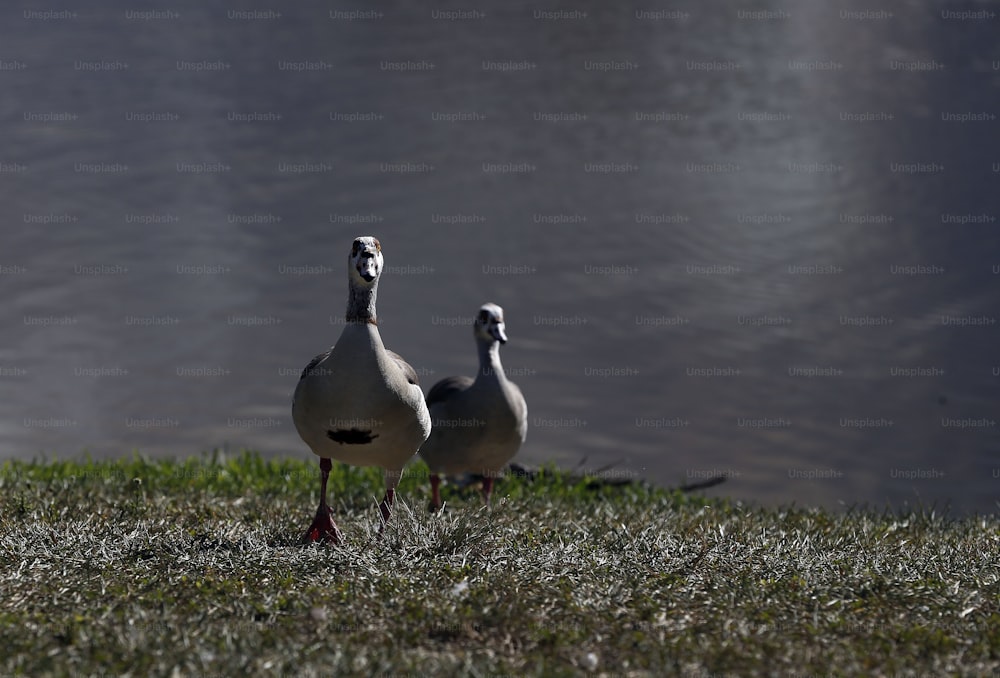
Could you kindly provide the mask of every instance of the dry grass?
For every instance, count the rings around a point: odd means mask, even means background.
[[[429,515],[420,470],[404,479],[399,507],[383,540],[375,538],[379,474],[337,466],[331,480],[335,510],[348,540],[344,547],[300,546],[297,542],[315,507],[318,475],[311,460],[267,462],[249,452],[231,460],[8,463],[0,473],[0,675],[277,675],[300,676],[369,675],[839,675],[995,674],[1000,666],[1000,526],[996,518],[950,520],[928,513],[897,515],[859,510],[843,515],[810,510],[769,510],[712,502],[643,487],[597,489],[559,474],[539,480],[509,479],[499,486],[493,511],[482,510],[474,492],[456,496],[442,514]]]

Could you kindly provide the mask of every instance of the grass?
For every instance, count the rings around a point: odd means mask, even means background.
[[[176,461],[6,462],[0,473],[0,675],[133,676],[534,675],[997,675],[1000,659],[1000,524],[996,517],[948,519],[928,511],[905,514],[860,510],[839,514],[796,508],[774,510],[708,500],[641,486],[601,489],[558,472],[535,480],[511,477],[498,484],[493,511],[483,510],[474,489],[444,495],[449,504],[441,514],[427,514],[426,468],[418,465],[403,480],[396,511],[383,539],[376,539],[376,497],[381,497],[381,477],[377,471],[334,466],[330,495],[347,543],[339,548],[297,544],[315,509],[319,481],[314,459],[266,460],[253,453]]]

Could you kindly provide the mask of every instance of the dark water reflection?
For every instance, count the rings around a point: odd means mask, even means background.
[[[419,9],[385,4],[376,20],[332,20],[325,5],[282,7],[280,19],[244,19],[221,8],[179,6],[180,18],[139,19],[131,2],[66,19],[26,18],[24,4],[3,24],[4,68],[2,191],[4,321],[0,330],[0,437],[7,457],[127,454],[134,446],[156,455],[186,455],[215,445],[252,446],[270,454],[305,455],[289,417],[289,396],[304,361],[337,338],[344,308],[344,244],[361,232],[379,235],[388,261],[379,304],[384,339],[422,371],[424,384],[475,368],[467,320],[485,299],[506,307],[511,338],[503,360],[528,397],[532,418],[525,460],[606,465],[669,485],[726,472],[733,496],[775,503],[950,501],[959,509],[993,510],[999,476],[997,306],[1000,253],[996,121],[944,121],[942,113],[995,113],[1000,85],[1000,55],[990,21],[943,18],[942,11],[977,11],[978,3],[904,3],[880,20],[821,3],[764,4],[771,18],[752,18],[735,3],[689,3],[687,19],[639,19],[635,8],[592,6],[581,19],[536,19],[531,7],[506,5],[483,18],[452,21]]]

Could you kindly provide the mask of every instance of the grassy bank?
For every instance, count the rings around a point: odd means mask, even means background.
[[[402,481],[398,509],[382,541],[376,540],[375,496],[381,497],[381,478],[377,472],[335,466],[330,485],[335,514],[348,542],[342,548],[297,545],[316,507],[319,474],[313,458],[268,462],[249,452],[227,460],[6,463],[0,475],[0,675],[236,675],[243,673],[296,676],[369,675],[759,675],[991,674],[1000,666],[1000,522],[996,518],[949,520],[928,513],[904,515],[857,511],[842,515],[816,511],[749,508],[640,487],[594,488],[565,476],[502,481],[492,511],[483,510],[474,491],[444,495],[449,504],[442,514],[427,514],[428,490],[419,466]]]

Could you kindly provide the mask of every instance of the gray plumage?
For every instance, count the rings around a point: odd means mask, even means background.
[[[414,369],[397,354],[385,348],[376,324],[376,293],[382,266],[381,245],[374,237],[361,237],[354,240],[350,257],[347,323],[335,345],[312,359],[303,371],[295,389],[292,406],[293,421],[300,436],[321,460],[322,478],[322,497],[316,519],[305,536],[308,541],[327,540],[338,542],[340,537],[326,503],[326,483],[331,459],[361,466],[381,466],[384,470],[387,492],[382,504],[383,521],[388,519],[396,486],[404,466],[429,435],[431,422]]]
[[[431,435],[420,449],[420,454],[434,474],[478,473],[493,477],[516,455],[526,437],[527,427],[527,406],[520,389],[505,376],[499,355],[499,346],[507,341],[502,308],[489,302],[481,307],[474,324],[474,334],[479,355],[480,369],[475,379],[465,376],[448,377],[435,384],[426,398],[433,424]]]

